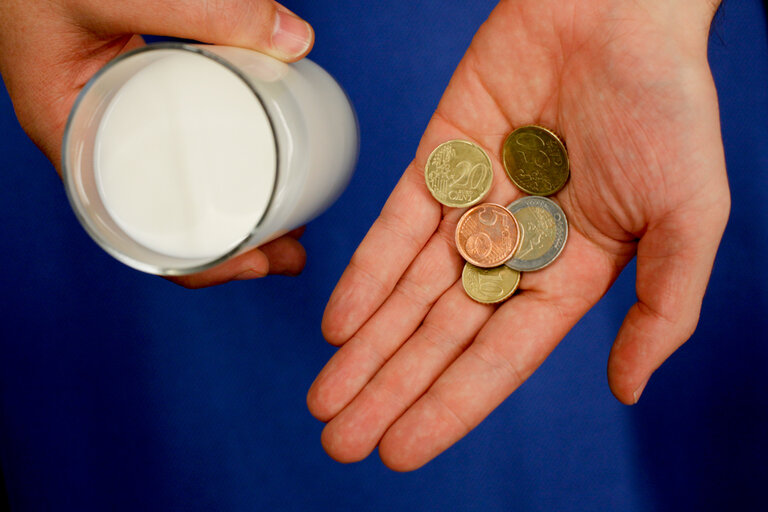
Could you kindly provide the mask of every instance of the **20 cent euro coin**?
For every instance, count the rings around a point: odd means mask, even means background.
[[[488,193],[491,187],[493,176],[491,160],[483,149],[471,142],[460,140],[452,140],[439,145],[429,156],[425,169],[425,179],[427,187],[436,200],[446,206],[461,208],[472,206],[481,201]]]

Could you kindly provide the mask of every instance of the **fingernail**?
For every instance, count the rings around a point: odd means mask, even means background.
[[[639,400],[649,380],[648,378],[647,380],[636,389],[633,394],[634,401],[635,405]]]
[[[275,25],[272,37],[272,41],[273,49],[286,58],[295,58],[305,53],[312,41],[313,37],[313,32],[311,27],[308,23],[293,15],[287,12],[277,11]]]

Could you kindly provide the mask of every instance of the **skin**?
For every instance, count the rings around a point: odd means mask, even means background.
[[[707,59],[708,30],[718,4],[710,1],[503,0],[478,32],[453,77],[411,163],[351,261],[329,301],[323,321],[323,332],[328,341],[341,347],[319,375],[308,393],[309,410],[326,424],[321,439],[326,450],[336,461],[351,462],[366,458],[377,446],[383,463],[400,472],[418,468],[461,439],[532,374],[570,329],[605,293],[632,258],[637,257],[637,301],[628,312],[610,353],[607,378],[614,394],[625,405],[637,402],[651,374],[695,331],[705,290],[730,208],[716,93]],[[572,172],[569,183],[554,197],[570,220],[569,240],[559,260],[542,271],[523,274],[519,293],[501,306],[480,305],[465,296],[459,280],[463,262],[456,251],[453,234],[463,210],[441,207],[426,189],[422,170],[433,148],[450,139],[468,139],[486,149],[494,164],[494,187],[486,201],[505,205],[523,195],[506,178],[500,158],[504,137],[516,127],[534,123],[549,127],[562,136],[568,146]]]
[[[652,372],[692,334],[730,205],[714,86],[706,57],[707,34],[717,3],[710,0],[503,0],[479,31],[449,85],[413,161],[351,261],[328,304],[322,327],[327,340],[341,347],[315,381],[308,395],[309,410],[327,424],[321,440],[330,455],[341,462],[363,460],[377,445],[384,464],[401,471],[419,468],[466,434],[529,377],[574,324],[599,300],[629,261],[637,256],[637,303],[629,311],[610,354],[607,376],[612,390],[622,403],[636,403]],[[138,34],[160,34],[257,49],[288,61],[300,59],[312,46],[312,30],[293,19],[294,38],[274,33],[277,13],[292,14],[270,0],[127,0],[119,2],[88,0],[0,0],[0,70],[23,128],[58,168],[65,119],[79,91],[93,74],[115,56],[144,44]],[[570,218],[570,239],[558,262],[541,271],[523,274],[520,293],[501,306],[484,306],[467,299],[459,281],[462,264],[452,237],[462,210],[440,207],[425,188],[422,169],[431,150],[443,141],[456,138],[472,140],[486,149],[494,161],[494,187],[487,201],[506,204],[522,195],[506,178],[499,157],[504,138],[514,128],[532,122],[552,128],[567,141],[572,167],[571,181],[555,197]],[[275,273],[298,273],[306,257],[295,232],[205,273],[174,279],[183,286],[200,287]]]
[[[60,173],[61,143],[68,114],[79,92],[91,77],[112,58],[146,44],[139,34],[172,36],[216,44],[245,47],[266,53],[285,61],[297,61],[311,50],[315,35],[310,26],[280,4],[269,0],[0,0],[0,73],[12,100],[20,123],[30,137],[46,155]],[[219,284],[229,281],[262,277],[268,274],[297,275],[304,267],[306,254],[298,239],[304,229],[299,229],[257,249],[252,250],[217,267],[198,274],[170,279],[190,289]]]

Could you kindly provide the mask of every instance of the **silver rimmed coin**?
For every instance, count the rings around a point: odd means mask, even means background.
[[[520,271],[534,271],[542,269],[554,261],[561,253],[565,245],[568,234],[568,223],[564,212],[555,202],[545,197],[535,196],[526,196],[510,204],[507,208],[517,219],[521,235],[521,242],[514,256],[505,263],[509,268]]]

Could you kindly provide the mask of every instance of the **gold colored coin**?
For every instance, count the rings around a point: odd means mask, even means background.
[[[507,300],[518,288],[521,276],[520,272],[503,265],[495,268],[485,269],[466,263],[462,273],[462,284],[468,296],[477,302],[485,304],[493,304]]]
[[[453,140],[442,144],[435,149],[429,157],[425,169],[425,179],[427,187],[436,200],[447,206],[462,208],[477,204],[487,195],[491,187],[493,176],[491,160],[483,149],[471,142],[460,140]]]
[[[517,129],[508,136],[504,143],[502,156],[505,169],[508,176],[519,189],[529,194],[541,196],[546,196],[554,194],[564,186],[569,176],[569,160],[565,146],[553,132],[545,128],[533,125],[529,125]]]

